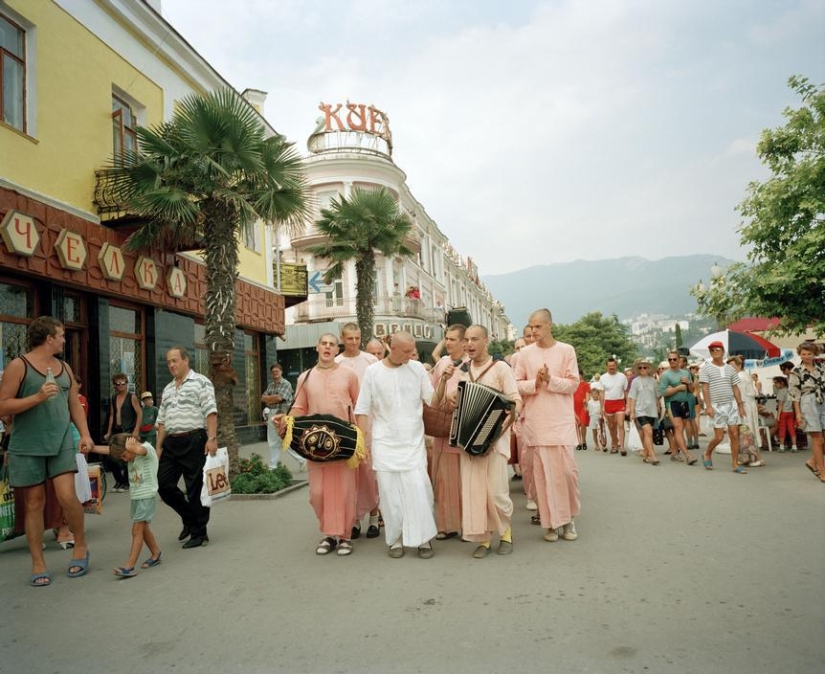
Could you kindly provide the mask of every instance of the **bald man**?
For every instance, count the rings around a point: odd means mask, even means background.
[[[416,348],[413,336],[406,332],[393,333],[389,354],[381,361],[366,369],[355,411],[359,427],[366,433],[370,414],[372,418],[371,460],[376,473],[389,557],[398,559],[404,555],[404,546],[417,547],[419,557],[427,559],[434,555],[431,540],[437,533],[433,510],[433,492],[427,472],[427,460],[424,440],[423,403],[432,401],[434,389],[421,362],[411,360]]]

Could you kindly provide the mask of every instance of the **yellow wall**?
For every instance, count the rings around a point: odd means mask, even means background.
[[[37,42],[36,113],[37,117],[36,138],[27,138],[5,126],[0,127],[0,175],[27,188],[93,213],[94,171],[104,167],[112,153],[111,97],[113,84],[123,90],[147,108],[144,123],[151,125],[162,121],[163,93],[159,86],[150,81],[50,0],[7,0],[8,5],[36,26]]]
[[[105,167],[113,152],[111,110],[113,87],[120,89],[145,107],[145,114],[140,117],[140,124],[150,126],[162,122],[164,93],[160,86],[145,76],[50,0],[6,0],[7,5],[35,26],[37,38],[36,74],[36,129],[33,139],[0,122],[0,176],[23,187],[96,215],[93,203],[95,183],[94,171]],[[241,276],[262,284],[268,283],[264,252],[251,252],[240,243]],[[264,240],[263,225],[259,225],[262,248]]]

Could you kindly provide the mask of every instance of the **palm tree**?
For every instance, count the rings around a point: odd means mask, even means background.
[[[234,429],[232,387],[238,379],[230,364],[234,348],[236,299],[235,288],[239,264],[238,237],[261,219],[294,234],[302,231],[309,212],[300,157],[282,135],[267,136],[259,115],[234,91],[228,88],[201,95],[193,94],[181,100],[172,119],[153,128],[137,128],[138,148],[115,157],[107,173],[117,203],[123,204],[126,211],[140,216],[145,222],[129,239],[128,244],[133,250],[149,247],[176,250],[181,246],[201,242],[207,282],[205,301],[205,340],[210,351],[211,373],[217,397],[219,442],[229,448],[231,471],[238,472],[238,444]]]
[[[387,258],[394,256],[408,257],[414,254],[404,242],[413,227],[409,217],[401,211],[392,194],[384,187],[373,190],[354,188],[349,199],[342,197],[333,200],[330,208],[321,210],[321,217],[316,223],[317,230],[328,238],[327,242],[308,249],[312,254],[332,261],[324,277],[325,283],[341,277],[345,264],[351,260],[355,260],[356,282],[356,313],[363,340],[368,340],[373,333],[373,295],[376,277],[376,252]]]

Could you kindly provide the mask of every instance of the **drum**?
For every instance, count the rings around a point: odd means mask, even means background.
[[[286,430],[282,445],[283,450],[291,449],[306,460],[317,462],[328,462],[345,460],[350,468],[356,468],[365,457],[365,443],[362,432],[356,425],[331,415],[318,414],[298,417],[286,416],[284,420]]]

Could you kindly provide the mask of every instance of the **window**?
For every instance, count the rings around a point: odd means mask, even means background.
[[[2,371],[11,360],[27,351],[27,327],[36,314],[35,307],[35,294],[33,288],[21,285],[0,282],[0,371]]]
[[[143,314],[141,310],[122,306],[110,305],[109,316],[110,374],[125,373],[129,380],[129,390],[139,394],[145,381],[143,376],[144,354]]]
[[[261,225],[260,221],[256,221],[244,229],[244,244],[246,248],[255,252],[260,252],[261,248],[260,239],[260,231]]]
[[[136,132],[137,120],[132,108],[127,102],[118,96],[113,94],[112,99],[113,152],[117,157],[127,151],[135,151],[137,143]]]
[[[22,28],[0,14],[0,117],[4,122],[21,131],[26,132],[25,87],[26,66],[25,57],[25,32]]]
[[[343,279],[338,279],[333,282],[333,292],[325,293],[326,303],[327,308],[343,306]]]

